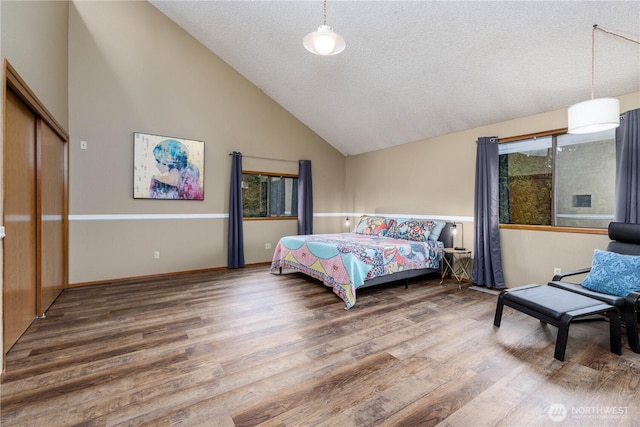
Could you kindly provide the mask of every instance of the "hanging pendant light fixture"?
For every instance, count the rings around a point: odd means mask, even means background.
[[[609,34],[640,45],[639,42],[611,32],[601,29],[597,25],[593,25],[592,34],[592,59],[591,100],[578,103],[571,106],[568,110],[568,133],[573,134],[585,134],[598,132],[618,127],[620,123],[620,113],[619,100],[616,98],[602,98],[594,99],[595,52],[595,31],[599,30]]]
[[[337,54],[341,52],[345,49],[346,45],[344,38],[334,32],[330,26],[326,25],[326,0],[323,1],[323,25],[320,26],[317,31],[307,34],[303,40],[303,44],[306,49],[311,52],[318,55],[328,56]]]

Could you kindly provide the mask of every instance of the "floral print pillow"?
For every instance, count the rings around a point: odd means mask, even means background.
[[[437,225],[435,221],[427,220],[408,220],[397,223],[389,233],[388,237],[419,242],[428,242],[431,232]]]
[[[354,232],[358,234],[380,236],[382,237],[387,236],[389,230],[395,223],[396,220],[384,217],[372,216],[363,215],[360,219]]]

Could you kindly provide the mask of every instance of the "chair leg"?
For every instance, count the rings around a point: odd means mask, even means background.
[[[634,307],[630,307],[626,306],[623,312],[624,319],[626,326],[627,336],[630,347],[632,351],[636,353],[640,353],[640,345],[638,335],[638,331],[636,319],[636,312]]]
[[[499,296],[498,298],[494,319],[494,326],[499,327],[500,327],[502,314],[503,312],[503,295],[505,291],[502,291]]]
[[[621,335],[620,315],[618,310],[611,310],[606,313],[609,319],[610,327],[610,352],[620,355],[622,354]]]
[[[638,335],[638,322],[640,319],[640,313],[637,308],[640,307],[640,292],[634,292],[636,291],[629,293],[625,299],[625,304],[622,313],[623,319],[626,325],[628,341],[631,349],[636,353],[640,353],[640,347]]]

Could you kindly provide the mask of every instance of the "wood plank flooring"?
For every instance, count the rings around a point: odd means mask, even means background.
[[[7,355],[7,373],[1,387],[1,425],[6,426],[110,426],[114,425],[253,426],[555,426],[636,426],[640,417],[640,355],[631,352],[624,338],[622,357],[609,352],[608,326],[604,321],[572,324],[565,363],[553,359],[556,329],[505,306],[501,329],[492,327],[496,296],[462,287],[450,280],[439,286],[439,276],[412,280],[407,290],[402,282],[359,290],[355,307],[347,311],[343,302],[321,283],[298,274],[271,275],[266,266],[65,290],[42,319],[35,322]]]

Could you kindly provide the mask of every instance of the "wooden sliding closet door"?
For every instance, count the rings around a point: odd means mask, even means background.
[[[5,352],[9,349],[29,326],[36,315],[36,154],[36,116],[18,97],[8,86],[6,92],[4,159],[4,223],[6,234],[4,241],[3,320],[4,332],[3,341]]]
[[[3,347],[6,354],[38,315],[43,315],[67,284],[67,176],[68,134],[48,111],[5,59],[5,93],[3,177],[4,191],[4,223],[6,235],[3,244]]]
[[[38,132],[38,161],[37,166],[39,173],[37,186],[39,198],[38,212],[39,224],[38,231],[40,248],[38,260],[39,264],[37,311],[40,315],[45,312],[64,288],[66,283],[66,229],[66,172],[67,144],[43,120],[38,119],[37,126]]]

